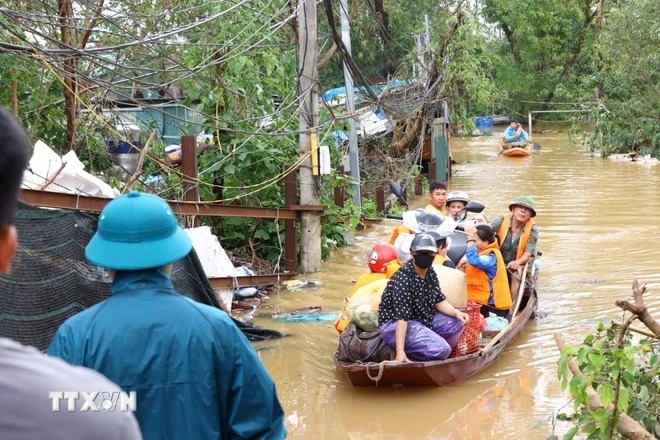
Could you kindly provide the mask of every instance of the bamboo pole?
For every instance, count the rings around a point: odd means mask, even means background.
[[[144,146],[141,151],[136,170],[122,190],[122,194],[128,192],[134,184],[138,178],[143,172],[143,167],[145,158],[151,145],[155,140],[157,136],[157,130],[154,130]]]
[[[523,271],[522,280],[516,300],[515,306],[510,323],[499,333],[482,349],[481,353],[484,354],[491,350],[494,345],[512,328],[514,324],[517,317],[522,298],[525,285],[525,280],[529,264],[529,260],[525,265]]]

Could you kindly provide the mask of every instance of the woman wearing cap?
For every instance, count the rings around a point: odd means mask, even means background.
[[[457,221],[461,221],[466,219],[467,213],[466,211],[462,211],[469,202],[469,198],[467,193],[462,191],[451,191],[447,196],[446,203],[448,215],[450,217]]]
[[[497,216],[490,223],[500,238],[500,249],[507,268],[516,271],[521,268],[536,255],[539,233],[537,227],[532,219],[536,216],[536,212],[534,202],[530,196],[521,196],[509,205],[510,214]],[[516,293],[518,290],[519,281],[514,277],[512,277],[511,284],[511,290]]]
[[[499,248],[496,234],[490,225],[479,225],[474,229],[470,231],[472,237],[467,240],[468,247],[466,251],[467,263],[465,269],[468,299],[481,304],[481,314],[487,318],[491,312],[504,318],[512,307],[512,299],[503,258]]]
[[[408,261],[393,275],[383,293],[379,309],[379,327],[385,343],[396,350],[396,362],[442,360],[447,358],[463,333],[465,323],[469,321],[468,315],[457,310],[448,302],[440,289],[437,277],[432,265],[438,249],[434,237],[424,233],[417,233],[411,244],[412,259]]]
[[[178,223],[168,204],[157,196],[133,191],[111,201],[100,214],[97,231],[86,248],[86,257],[92,263],[108,270],[113,279],[110,298],[69,318],[58,330],[48,350],[48,354],[98,371],[116,383],[125,391],[135,391],[137,410],[135,414],[145,439],[285,438],[284,415],[272,380],[246,338],[223,310],[198,303],[177,293],[170,279],[172,264],[186,256],[192,250],[192,241]]]

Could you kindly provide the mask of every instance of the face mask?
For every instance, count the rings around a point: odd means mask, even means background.
[[[416,254],[418,255],[413,255],[413,257],[415,265],[422,269],[428,269],[433,264],[434,256],[427,254]]]

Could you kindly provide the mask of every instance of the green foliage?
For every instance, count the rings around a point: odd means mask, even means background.
[[[658,355],[659,345],[646,340],[634,343],[629,332],[624,336],[622,345],[617,345],[617,338],[621,328],[617,323],[606,329],[601,323],[596,333],[588,335],[579,349],[568,346],[561,355],[558,364],[558,372],[562,390],[568,390],[574,399],[574,413],[570,415],[560,414],[556,419],[571,421],[576,424],[563,438],[573,438],[579,430],[590,439],[608,438],[611,431],[615,433],[618,420],[612,420],[612,410],[608,407],[615,404],[618,409],[641,423],[650,433],[657,429],[660,418],[660,401],[657,397],[660,390],[660,363]],[[591,409],[589,396],[586,391],[589,386],[595,389],[606,409]],[[582,375],[572,377],[567,364],[572,359],[576,360]]]
[[[597,122],[593,134],[587,137],[587,146],[592,150],[602,150],[605,154],[616,153],[636,152],[660,157],[660,42],[660,4],[653,0],[631,0],[622,3],[621,8],[612,10],[608,15],[599,46],[604,67],[597,79],[605,94],[602,108],[595,112]]]
[[[482,12],[487,20],[496,26],[499,34],[492,39],[489,49],[493,52],[491,72],[499,95],[495,102],[504,106],[505,113],[521,117],[526,116],[528,111],[544,107],[537,103],[557,101],[569,102],[592,101],[594,88],[593,77],[596,67],[595,39],[597,30],[594,15],[596,0],[551,0],[540,2],[531,2],[524,0],[486,0]],[[566,115],[549,115],[548,118],[562,118]]]
[[[0,104],[11,111],[11,98],[12,82],[16,81],[19,110],[19,120],[33,143],[40,139],[49,145],[57,149],[64,144],[65,139],[63,125],[65,119],[63,107],[61,103],[62,94],[61,85],[48,73],[34,68],[35,64],[28,60],[6,54],[0,53]]]
[[[472,117],[481,114],[488,114],[494,91],[494,84],[491,75],[493,62],[491,54],[486,50],[487,42],[484,34],[479,31],[478,23],[472,19],[459,27],[455,36],[447,48],[449,62],[444,72],[444,77],[449,96],[452,118],[458,122],[466,133],[471,133],[475,127]]]

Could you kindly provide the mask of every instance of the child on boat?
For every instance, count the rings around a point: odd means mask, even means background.
[[[468,300],[472,300],[482,305],[481,312],[484,317],[488,317],[490,312],[505,318],[512,306],[512,299],[507,276],[506,267],[501,253],[499,249],[498,237],[490,225],[479,225],[469,231],[472,237],[467,240],[468,246],[466,253],[467,263],[465,269],[468,296]]]

